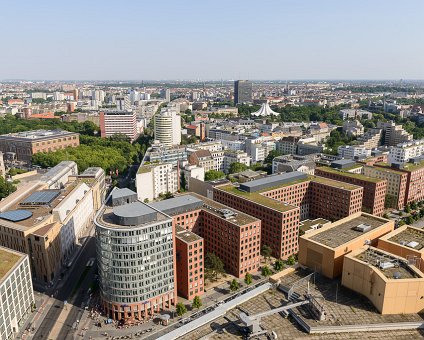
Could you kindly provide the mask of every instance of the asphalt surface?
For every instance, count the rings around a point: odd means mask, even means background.
[[[95,258],[96,253],[95,246],[95,237],[90,237],[87,241],[79,256],[66,279],[66,281],[63,285],[57,292],[54,303],[34,335],[32,339],[38,339],[42,340],[47,339],[49,334],[53,328],[64,306],[64,301],[67,301],[66,308],[71,309],[66,320],[62,325],[57,325],[61,328],[58,339],[72,339],[75,331],[73,328],[78,320],[80,320],[83,313],[82,303],[88,298],[87,292],[90,285],[94,280],[95,271],[96,265],[90,268],[76,293],[72,297],[71,295],[81,276],[86,268],[86,265],[90,258]]]

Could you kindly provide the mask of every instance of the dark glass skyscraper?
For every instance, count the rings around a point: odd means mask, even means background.
[[[252,82],[248,80],[236,80],[234,84],[234,101],[236,105],[240,103],[251,103],[252,101]]]

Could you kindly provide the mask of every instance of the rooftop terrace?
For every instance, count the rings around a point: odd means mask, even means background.
[[[362,236],[371,231],[389,222],[390,221],[367,214],[362,214],[355,217],[346,217],[343,222],[337,225],[338,222],[333,223],[330,227],[315,234],[308,239],[310,239],[316,242],[332,248],[336,248],[353,240],[358,237]],[[363,232],[357,228],[358,226],[365,227]]]

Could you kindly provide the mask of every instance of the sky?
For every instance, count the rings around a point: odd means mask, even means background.
[[[420,0],[218,0],[77,0],[69,1],[33,0],[3,1],[0,13],[2,43],[0,49],[0,79],[63,80],[211,80],[250,79],[254,80],[341,79],[424,79],[424,61],[423,26],[424,1]]]

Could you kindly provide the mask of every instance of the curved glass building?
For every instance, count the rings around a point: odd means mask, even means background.
[[[116,320],[134,319],[139,320],[150,317],[156,312],[169,309],[176,303],[175,270],[175,261],[173,249],[174,241],[172,218],[137,200],[137,194],[129,189],[115,189],[109,197],[95,219],[96,229],[96,246],[100,288],[104,310],[109,317]]]

